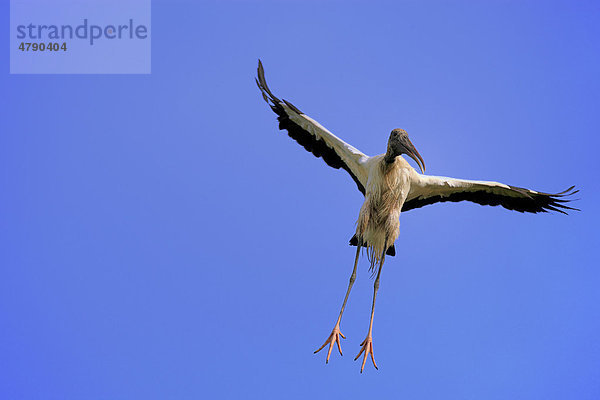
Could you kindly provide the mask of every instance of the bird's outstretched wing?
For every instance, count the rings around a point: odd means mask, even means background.
[[[422,175],[415,172],[411,178],[411,188],[401,211],[407,211],[413,209],[440,202],[447,202],[470,201],[482,205],[502,206],[507,209],[522,212],[537,213],[542,212],[555,211],[566,214],[566,210],[580,210],[565,205],[570,201],[567,197],[578,192],[573,186],[562,192],[554,194],[544,193],[518,187],[511,186],[496,182],[463,180],[444,177]]]
[[[256,82],[265,100],[274,112],[278,115],[279,129],[288,131],[288,135],[310,152],[317,157],[321,157],[328,165],[336,169],[342,168],[347,171],[356,183],[358,188],[364,195],[368,177],[368,170],[365,165],[369,157],[350,145],[346,143],[334,135],[316,121],[306,115],[288,101],[278,99],[268,88],[264,75],[264,70],[261,62],[259,59]]]

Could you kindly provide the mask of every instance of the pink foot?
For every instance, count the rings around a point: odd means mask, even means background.
[[[378,369],[374,359],[372,340],[372,337],[370,333],[361,344],[362,347],[361,350],[354,360],[356,361],[364,351],[364,355],[362,363],[360,372],[362,373],[368,356],[370,353],[371,359],[375,368]]]
[[[342,353],[340,342],[340,335],[345,340],[345,336],[340,332],[339,321],[332,331],[328,338],[322,346],[313,353],[315,354],[322,350],[329,342],[329,347],[326,360],[326,363],[328,363],[332,350],[334,342],[338,344],[337,345],[340,355],[344,355]]]

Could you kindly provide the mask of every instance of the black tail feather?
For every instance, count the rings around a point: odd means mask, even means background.
[[[396,256],[395,247],[393,244],[386,250],[386,255],[392,256]],[[356,237],[356,234],[350,239],[349,244],[352,246],[358,246],[359,241],[357,235]],[[361,246],[368,246],[368,244],[366,243],[361,243]]]

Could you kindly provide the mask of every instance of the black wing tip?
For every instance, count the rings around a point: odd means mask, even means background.
[[[580,209],[566,205],[565,203],[569,203],[573,201],[580,200],[578,199],[565,198],[573,195],[579,193],[579,189],[575,190],[575,184],[565,190],[554,194],[545,194],[547,193],[539,194],[546,199],[547,203],[542,206],[544,211],[556,211],[568,216],[568,212],[564,210],[577,211],[582,211]]]
[[[258,61],[257,74],[258,76],[263,78],[264,81],[264,68],[262,62],[259,57]]]
[[[261,91],[264,99],[268,104],[270,99],[274,106],[282,102],[295,112],[299,114],[305,114],[291,103],[284,99],[280,100],[273,94],[267,84],[266,79],[264,73],[264,68],[262,63],[260,59],[258,59],[257,76],[255,79],[257,85]]]
[[[257,76],[255,80],[258,86],[262,93],[263,97],[267,103],[271,102],[274,105],[281,101],[272,93],[267,84],[265,78],[263,65],[260,59],[258,59]]]

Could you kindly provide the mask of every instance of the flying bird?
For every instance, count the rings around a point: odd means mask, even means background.
[[[385,153],[370,157],[334,135],[316,121],[305,114],[287,100],[280,99],[273,94],[266,83],[263,66],[259,59],[256,82],[264,99],[275,113],[279,122],[279,129],[288,131],[288,135],[315,156],[323,159],[326,164],[336,169],[344,169],[356,183],[358,189],[365,197],[359,212],[356,231],[350,240],[350,245],[357,247],[353,269],[337,321],[330,335],[316,353],[329,344],[326,360],[328,364],[334,343],[342,355],[340,337],[345,338],[340,329],[340,322],[352,287],[355,281],[361,247],[365,249],[370,265],[369,269],[375,276],[372,306],[367,336],[360,345],[361,349],[354,361],[363,354],[361,374],[369,354],[375,368],[378,369],[374,358],[372,332],[375,303],[382,269],[386,255],[395,256],[394,244],[399,235],[399,216],[403,212],[440,202],[470,201],[482,205],[501,206],[509,210],[532,213],[554,211],[566,214],[566,210],[578,210],[567,205],[570,195],[577,193],[573,186],[560,193],[550,194],[490,181],[477,181],[425,175],[425,162],[403,129],[393,129],[390,134]],[[406,155],[414,160],[420,169],[420,174],[401,156]]]

